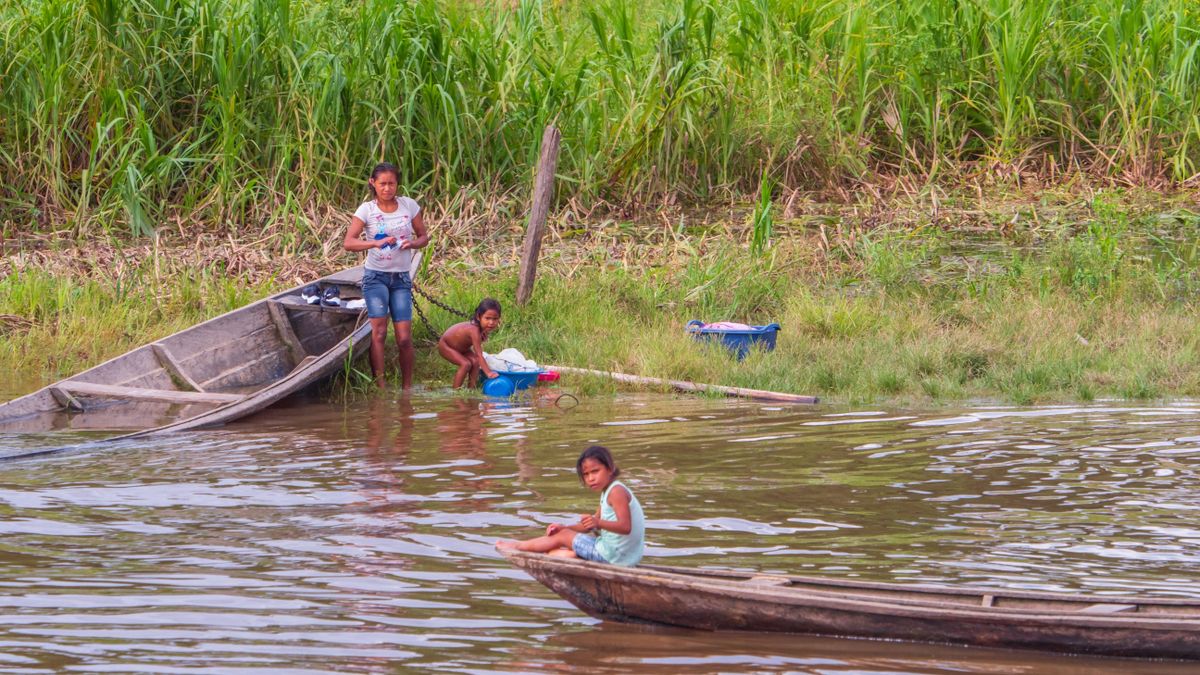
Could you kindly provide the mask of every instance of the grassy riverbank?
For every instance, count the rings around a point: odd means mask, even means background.
[[[1193,296],[1200,290],[1199,248],[1191,237],[1200,218],[1189,209],[1136,216],[1104,197],[1082,204],[1035,204],[987,215],[1006,219],[1010,228],[942,229],[929,224],[861,231],[843,222],[831,227],[785,225],[783,240],[759,259],[747,253],[753,230],[712,231],[690,239],[676,239],[676,229],[639,243],[628,242],[617,225],[594,237],[601,240],[579,258],[555,261],[555,273],[539,280],[537,303],[505,313],[506,328],[496,343],[523,347],[542,361],[607,368],[646,375],[809,394],[841,402],[998,400],[1015,403],[1190,397],[1200,394],[1200,338]],[[736,362],[717,349],[700,348],[683,335],[682,325],[690,318],[777,322],[783,326],[777,350]],[[513,294],[512,270],[445,281],[457,306],[466,306],[483,293]]]
[[[491,346],[516,346],[541,362],[612,369],[639,374],[819,395],[830,402],[949,402],[981,399],[1020,403],[1200,396],[1200,350],[1194,294],[1200,290],[1200,245],[1192,238],[1200,219],[1195,202],[1149,195],[1097,194],[1085,199],[1047,193],[990,199],[987,206],[947,197],[934,212],[927,203],[896,204],[886,213],[813,204],[793,205],[792,215],[773,219],[773,241],[762,254],[751,253],[756,209],[665,215],[656,223],[597,221],[580,228],[561,222],[547,241],[534,301],[524,309],[512,305],[518,232],[500,227],[481,241],[455,243],[439,236],[425,286],[464,311],[489,294],[505,305],[504,324]],[[86,247],[38,248],[7,256],[0,284],[0,370],[44,383],[320,272],[354,264],[352,256],[313,249],[281,258],[266,249],[233,243],[166,241],[120,252],[99,242]],[[742,363],[686,339],[681,328],[691,318],[782,324],[777,351],[753,354]],[[450,369],[427,347],[418,353],[418,377],[433,387],[449,381]],[[440,330],[458,319],[427,306],[430,318]],[[418,341],[432,337],[418,326]],[[196,260],[196,243],[208,258]]]

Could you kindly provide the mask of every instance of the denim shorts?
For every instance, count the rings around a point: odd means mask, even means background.
[[[577,534],[572,543],[573,550],[577,557],[584,560],[605,563],[609,562],[596,550],[597,538],[587,534]]]
[[[408,272],[384,272],[366,269],[363,274],[362,283],[363,296],[366,303],[368,318],[383,318],[388,316],[389,310],[393,322],[412,321],[412,284]]]

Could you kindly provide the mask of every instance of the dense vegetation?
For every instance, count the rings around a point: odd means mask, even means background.
[[[544,125],[554,122],[563,132],[555,221],[533,305],[507,308],[502,340],[546,361],[805,393],[843,401],[1003,399],[1021,402],[1200,394],[1200,343],[1192,336],[1200,272],[1195,203],[1169,193],[1200,178],[1200,6],[1191,0],[687,0],[482,3],[466,0],[30,0],[0,3],[0,235],[8,246],[0,263],[0,370],[11,373],[9,396],[354,259],[338,252],[346,211],[362,196],[365,173],[380,158],[400,164],[405,190],[420,196],[437,234],[425,283],[465,309],[484,295],[511,298],[518,221]],[[680,327],[689,318],[781,322],[780,348],[737,365],[688,341]],[[444,380],[441,360],[418,360],[425,381]]]
[[[1054,181],[1081,174],[1119,182],[1157,186],[1189,181],[1200,171],[1200,6],[1190,0],[688,0],[487,3],[456,0],[25,0],[0,4],[0,219],[5,237],[30,229],[144,235],[165,222],[221,230],[279,228],[302,235],[328,205],[353,203],[369,166],[382,157],[401,165],[408,189],[436,202],[502,197],[527,181],[543,125],[554,120],[564,133],[560,199],[584,211],[601,202],[627,205],[706,201],[756,192],[765,183],[778,195],[791,188],[833,191],[1033,177]]]
[[[1003,205],[970,230],[932,227],[920,213],[896,228],[857,226],[847,219],[825,225],[778,222],[772,247],[756,258],[749,255],[756,218],[691,225],[683,218],[658,229],[611,221],[546,247],[534,301],[524,308],[512,304],[516,275],[510,256],[493,255],[514,245],[512,238],[483,248],[454,250],[429,269],[424,285],[456,307],[470,309],[484,296],[498,297],[505,305],[504,324],[488,348],[517,347],[541,362],[619,370],[633,373],[818,395],[834,403],[1000,401],[1022,403],[1200,396],[1200,337],[1193,297],[1200,292],[1200,215],[1162,202],[1146,212],[1130,209],[1126,196],[1100,194],[1087,201],[1045,193],[1037,201]],[[199,261],[189,245],[164,250],[144,245],[120,251],[95,247],[29,254],[25,270],[0,277],[0,371],[7,373],[8,392],[0,383],[0,399],[38,386],[332,267],[327,259],[307,261],[308,269],[281,270],[279,260],[254,248]],[[781,323],[778,349],[736,362],[721,351],[692,343],[682,328],[692,318]],[[433,351],[430,326],[416,323],[418,381],[435,388],[448,384],[453,370]],[[443,330],[458,318],[425,304],[433,330]],[[578,393],[597,385],[571,377],[563,385]],[[369,376],[342,381],[369,390]]]

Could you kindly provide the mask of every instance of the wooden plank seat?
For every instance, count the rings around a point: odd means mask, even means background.
[[[267,304],[269,312],[277,330],[278,335],[291,352],[294,360],[299,361],[305,358],[307,354],[302,342],[296,334],[287,314],[284,303],[274,300],[268,300]]]
[[[164,390],[70,381],[62,381],[53,387],[68,395],[82,395],[143,400],[182,404],[205,403],[224,404],[244,400],[243,395],[195,391]]]
[[[151,349],[160,363],[176,383],[186,389],[197,392],[204,392],[204,389],[189,376],[183,367],[174,357],[166,346],[161,343],[151,343]]]

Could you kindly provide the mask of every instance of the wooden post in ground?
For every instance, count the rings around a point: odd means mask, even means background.
[[[516,300],[519,305],[526,304],[531,297],[535,280],[537,263],[548,214],[553,195],[555,174],[561,139],[561,132],[552,124],[545,128],[541,145],[540,157],[535,176],[531,207],[522,251]]]

